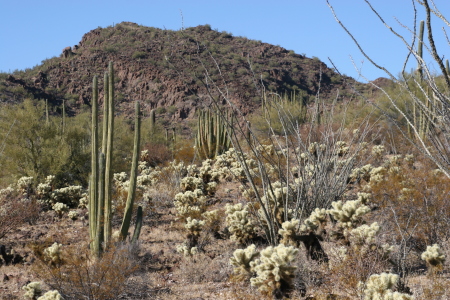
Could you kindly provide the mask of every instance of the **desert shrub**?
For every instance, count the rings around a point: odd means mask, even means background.
[[[5,196],[5,189],[2,190],[0,190],[0,240],[4,237],[11,231],[15,229],[25,222],[29,222],[30,223],[39,217],[39,214],[41,210],[41,206],[35,200],[31,199],[24,199],[18,196],[16,192],[10,188]]]
[[[51,289],[59,291],[62,297],[67,300],[72,299],[111,299],[116,297],[123,291],[127,279],[133,272],[137,270],[137,262],[132,248],[127,246],[119,245],[109,247],[100,258],[94,258],[86,246],[68,246],[60,253],[63,263],[55,265],[49,264],[44,260],[38,259],[33,269],[38,278],[44,281]]]

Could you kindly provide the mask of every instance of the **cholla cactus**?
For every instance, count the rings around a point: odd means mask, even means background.
[[[0,199],[5,199],[13,194],[15,190],[14,189],[13,187],[9,186],[8,187],[4,189],[0,189]]]
[[[60,202],[66,204],[71,207],[77,206],[79,204],[79,200],[83,197],[83,191],[82,186],[70,186],[55,190],[51,193],[52,203]]]
[[[216,210],[207,211],[202,214],[203,219],[204,217],[205,222],[205,226],[207,226],[207,228],[213,232],[218,232],[220,229],[221,220],[221,216],[219,210],[216,209]]]
[[[71,210],[70,212],[69,210],[68,216],[71,220],[75,220],[78,219],[78,215],[79,216],[77,211],[73,210]]]
[[[22,291],[23,289],[25,292],[24,297],[28,299],[35,299],[42,294],[42,290],[41,283],[39,282],[32,282],[27,285],[22,287]]]
[[[344,231],[344,234],[348,239],[351,244],[355,250],[362,250],[367,249],[368,246],[372,245],[375,241],[375,239],[380,230],[380,227],[376,221],[369,226],[367,225],[363,225],[353,229]]]
[[[63,245],[56,242],[53,245],[45,249],[43,253],[45,258],[50,264],[55,265],[59,264],[62,262],[62,258],[61,256],[62,252],[61,250],[62,246]]]
[[[180,244],[182,245],[178,245],[176,249],[177,251],[177,252],[182,254],[186,257],[190,257],[198,253],[198,251],[197,247],[189,247],[185,244]]]
[[[81,196],[80,200],[79,198],[78,208],[82,208],[80,209],[86,208],[88,207],[89,197],[88,193],[83,193]]]
[[[358,192],[357,195],[357,199],[361,201],[362,204],[367,204],[370,200],[372,196],[372,194],[370,193]]]
[[[193,219],[190,217],[188,217],[184,226],[190,233],[190,234],[198,236],[203,228],[204,224],[205,226],[205,221],[194,219]]]
[[[361,217],[370,212],[370,208],[363,204],[361,200],[352,200],[344,203],[341,201],[336,201],[331,203],[333,209],[328,210],[327,212],[332,215],[335,220],[339,222],[342,227],[349,227],[347,228],[353,227],[361,222]]]
[[[326,209],[322,208],[323,209],[317,208],[316,208],[307,219],[304,220],[304,225],[300,226],[300,231],[314,231],[325,224],[327,220],[327,216],[328,214]]]
[[[422,260],[425,260],[430,267],[437,267],[442,266],[445,261],[445,256],[437,243],[432,246],[427,246],[427,248],[425,252],[423,252],[421,256]]]
[[[52,290],[54,291],[49,291],[47,292],[43,295],[36,300],[64,300],[60,294],[57,290]]]
[[[383,155],[385,151],[385,147],[382,145],[375,145],[374,147],[373,145],[372,151],[372,155],[373,155],[377,158],[381,158]]]
[[[389,273],[383,273],[379,275],[371,275],[365,284],[361,282],[357,285],[362,292],[363,298],[365,300],[414,300],[413,296],[397,292],[393,292],[392,290],[396,285],[398,281],[399,277],[398,275]]]
[[[250,218],[248,210],[248,206],[243,206],[242,203],[237,203],[239,204],[233,205],[226,204],[226,222],[228,226],[228,231],[232,234],[230,239],[235,240],[241,244],[250,239],[254,237],[255,233],[254,228],[254,224]]]
[[[45,182],[43,183],[39,183],[36,189],[36,193],[39,197],[41,199],[45,201],[46,200],[48,201],[51,195],[52,187],[53,183],[55,179],[55,176],[51,175],[49,175],[48,177],[47,175]]]
[[[233,272],[236,279],[242,281],[247,279],[251,277],[253,272],[250,264],[253,260],[259,256],[259,252],[256,250],[256,246],[253,244],[244,249],[238,249],[234,251],[233,255],[230,259],[230,264],[234,267]]]
[[[349,150],[349,148],[347,144],[347,142],[343,141],[337,141],[336,144],[337,150],[336,154],[339,156],[343,156],[347,154]]]
[[[195,218],[199,218],[205,210],[206,206],[206,199],[201,190],[198,189],[193,191],[187,191],[183,193],[179,193],[175,195],[174,204],[177,210],[177,214],[180,218],[185,220],[189,217]]]
[[[198,189],[200,190],[204,190],[204,183],[202,179],[200,178],[198,178],[189,176],[183,178],[180,183],[180,186],[183,191],[193,191]]]
[[[18,180],[17,185],[17,190],[25,196],[29,194],[32,188],[33,181],[33,177],[22,177]]]
[[[282,237],[281,243],[284,244],[296,246],[297,242],[295,241],[296,233],[296,229],[301,220],[296,219],[292,219],[294,220],[283,222],[282,224],[282,228],[278,232]]]
[[[373,168],[371,164],[368,164],[361,167],[362,168],[357,168],[353,169],[350,175],[349,174],[349,179],[352,181],[359,182],[364,179],[367,183],[371,178],[371,172]]]
[[[260,252],[260,258],[250,263],[251,267],[257,276],[255,278],[251,278],[251,285],[256,287],[261,291],[273,295],[276,293],[285,292],[280,289],[286,288],[288,289],[292,287],[292,282],[295,275],[294,274],[296,267],[291,265],[291,264],[299,250],[291,246],[287,247],[280,243],[278,246],[274,247],[271,246],[265,249]]]
[[[379,183],[384,180],[384,175],[385,175],[387,171],[386,168],[382,167],[373,168],[370,172],[370,182]]]
[[[52,208],[58,216],[60,219],[64,213],[68,211],[69,211],[69,207],[66,204],[58,202],[53,205]]]

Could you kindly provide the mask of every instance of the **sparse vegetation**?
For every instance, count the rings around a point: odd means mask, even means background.
[[[134,125],[126,115],[129,96],[124,78],[114,75],[111,65],[102,90],[94,76],[91,98],[82,93],[66,94],[61,86],[59,93],[67,100],[88,98],[92,114],[50,105],[30,99],[18,104],[3,104],[0,121],[0,164],[0,266],[4,270],[4,280],[0,284],[0,296],[6,299],[191,299],[198,297],[217,299],[387,299],[449,299],[448,258],[450,251],[450,184],[444,168],[409,144],[410,135],[401,136],[388,127],[388,120],[397,119],[399,129],[407,133],[412,126],[402,118],[411,105],[407,97],[397,99],[401,109],[391,111],[388,118],[370,109],[361,110],[361,102],[347,96],[331,101],[326,97],[316,97],[318,74],[312,67],[322,63],[315,58],[304,65],[295,64],[297,54],[285,51],[288,70],[306,74],[301,83],[279,75],[284,65],[267,55],[282,48],[265,47],[266,62],[257,55],[238,52],[238,45],[245,44],[257,49],[262,43],[215,31],[208,25],[177,31],[165,31],[125,22],[112,27],[95,29],[99,36],[94,53],[102,52],[112,57],[122,50],[129,52],[125,57],[145,66],[155,51],[166,56],[164,63],[152,63],[152,68],[166,67],[158,79],[137,78],[141,91],[153,91],[148,101],[137,103]],[[163,96],[172,77],[184,81],[190,97],[183,98],[193,107],[166,101]],[[236,90],[245,99],[252,99],[253,107],[247,111],[231,97],[233,89],[228,72],[243,85],[256,85],[260,90]],[[183,37],[185,47],[181,58],[172,54],[170,40]],[[322,83],[340,84],[344,79],[325,69]],[[389,111],[391,102],[383,96],[372,95],[384,111]],[[201,113],[196,126],[193,117],[205,102],[209,102],[209,113]],[[422,127],[423,139],[436,120],[429,118]],[[189,127],[172,123],[183,118],[190,119]],[[190,91],[194,82],[199,83],[204,90]],[[134,45],[133,51],[125,50],[125,42]],[[175,94],[183,90],[178,86],[170,90]],[[191,39],[195,41],[196,51],[191,51]],[[253,67],[246,62],[249,57],[255,60]],[[87,50],[80,49],[74,62]],[[93,73],[104,71],[92,65]],[[273,78],[284,80],[281,87]],[[4,84],[2,92],[11,90]]]

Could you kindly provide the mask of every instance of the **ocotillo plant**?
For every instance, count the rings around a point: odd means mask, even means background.
[[[220,116],[214,114],[210,111],[200,111],[198,121],[197,135],[195,140],[195,144],[196,150],[201,158],[208,158],[212,159],[229,149],[231,142],[229,135],[228,135],[226,122],[223,121]]]
[[[111,169],[113,138],[114,112],[114,74],[112,62],[109,63],[109,74],[105,76],[105,95],[104,104],[105,108],[104,123],[103,133],[102,152],[98,156],[98,90],[97,77],[95,76],[93,80],[92,121],[92,162],[91,160],[92,171],[90,183],[89,212],[89,230],[91,242],[91,248],[94,255],[99,256],[104,248],[108,245],[111,235]],[[130,187],[127,202],[127,206],[121,229],[121,236],[123,240],[126,236],[131,220],[131,212],[134,201],[136,184],[137,170],[137,161],[140,145],[140,134],[139,103],[136,103],[136,127],[132,168],[131,172]],[[142,221],[142,207],[138,212],[138,219],[133,240],[138,238]]]

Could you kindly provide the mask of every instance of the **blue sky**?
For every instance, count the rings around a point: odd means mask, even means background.
[[[385,75],[382,71],[377,71],[361,54],[350,38],[335,20],[325,0],[289,0],[277,1],[229,0],[225,1],[181,0],[121,0],[89,0],[68,1],[64,0],[0,0],[0,9],[3,13],[0,19],[0,70],[6,72],[33,67],[45,59],[59,55],[64,47],[76,45],[85,33],[100,26],[105,27],[125,21],[130,21],[142,25],[175,30],[186,27],[208,24],[214,29],[230,32],[235,36],[241,36],[281,46],[285,48],[310,57],[316,56],[330,67],[329,57],[340,71],[361,81],[350,57],[369,81]],[[395,75],[400,73],[407,51],[401,41],[393,36],[378,20],[363,0],[330,0],[341,20],[348,27],[364,48],[378,63],[387,68]],[[394,18],[395,17],[406,26],[413,27],[413,15],[412,0],[373,0],[373,5],[390,25],[404,34],[408,42],[413,35],[400,26]],[[434,18],[432,23],[436,26],[435,36],[441,56],[450,58],[449,47],[442,32],[443,23]],[[443,14],[450,18],[450,0],[435,0],[436,4]],[[424,19],[423,14],[419,14],[419,19]],[[417,9],[423,10],[417,3]],[[407,67],[414,68],[414,63]]]

